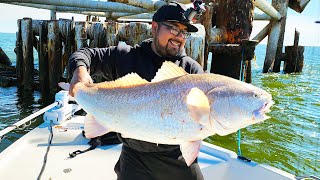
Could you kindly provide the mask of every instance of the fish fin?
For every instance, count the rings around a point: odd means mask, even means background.
[[[122,87],[122,88],[126,87],[130,87],[143,84],[147,84],[148,82],[148,81],[140,77],[138,74],[134,73],[130,73],[114,81],[109,81],[95,84],[99,88],[117,88]]]
[[[209,123],[210,126],[212,122],[209,120],[210,110],[209,100],[208,99],[204,92],[200,89],[196,87],[193,87],[189,92],[186,98],[187,107],[188,107],[191,117],[201,124],[205,125]]]
[[[109,132],[111,132],[108,129],[103,126],[98,122],[97,121],[93,115],[87,114],[85,118],[84,125],[84,129],[86,138],[93,138],[99,136],[100,136]]]
[[[184,70],[184,69],[178,66],[172,62],[168,61],[165,61],[161,67],[156,74],[156,75],[152,80],[151,82],[158,82],[164,80],[173,78],[189,74]]]
[[[190,166],[197,157],[199,154],[201,143],[203,141],[199,140],[198,141],[194,141],[188,142],[185,143],[180,145],[180,149],[182,153],[183,158],[184,158],[187,165],[188,166]]]
[[[69,91],[70,85],[69,83],[61,82],[59,82],[58,85],[63,89],[67,91]]]

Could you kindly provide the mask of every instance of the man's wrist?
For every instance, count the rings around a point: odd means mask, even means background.
[[[82,72],[88,72],[86,67],[84,66],[79,66],[74,70],[73,75],[78,74]]]

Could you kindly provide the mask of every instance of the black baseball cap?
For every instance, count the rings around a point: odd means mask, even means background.
[[[185,5],[175,2],[171,2],[170,4],[164,5],[160,8],[157,11],[154,15],[152,20],[156,22],[161,22],[165,21],[172,22],[177,22],[187,26],[187,31],[190,32],[197,32],[198,30],[198,28],[191,24],[189,20],[185,17],[185,14],[184,14],[187,9]]]

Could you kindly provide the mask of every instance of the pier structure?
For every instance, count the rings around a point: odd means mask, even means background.
[[[39,82],[41,91],[49,91],[53,93],[57,91],[57,83],[63,78],[69,78],[65,68],[68,64],[68,59],[73,52],[83,47],[105,47],[117,44],[121,41],[131,45],[139,43],[143,40],[151,37],[151,20],[154,12],[168,2],[160,0],[130,0],[125,2],[117,0],[111,1],[71,0],[66,1],[58,0],[0,0],[1,3],[45,9],[51,10],[51,20],[37,20],[26,18],[18,20],[17,24],[18,28],[15,52],[16,52],[16,73],[18,84],[27,90],[33,88],[34,80],[34,66],[33,47],[37,50],[39,58]],[[285,53],[282,52],[287,10],[289,7],[301,13],[310,0],[272,0],[272,5],[265,0],[204,0],[206,10],[201,17],[193,20],[200,31],[191,35],[186,44],[186,53],[201,64],[204,69],[211,72],[226,75],[238,79],[242,76],[246,82],[251,82],[251,59],[253,59],[256,45],[268,35],[268,42],[264,65],[263,72],[279,72],[281,61],[285,61],[284,72],[300,72],[303,65],[303,47],[298,46],[299,32],[292,48],[286,47]],[[60,12],[69,12],[87,15],[87,21],[75,21],[71,19],[56,19],[56,14]],[[250,37],[254,20],[269,21],[269,24],[265,27],[251,40]],[[190,5],[191,0],[177,0],[177,2]],[[213,53],[210,67],[207,65],[209,53]],[[257,7],[265,13],[259,14],[253,10]],[[101,23],[98,17],[106,17],[106,21]]]

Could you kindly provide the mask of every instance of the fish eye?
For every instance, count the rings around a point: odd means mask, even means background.
[[[260,95],[256,92],[254,91],[253,91],[253,97],[256,98]]]

